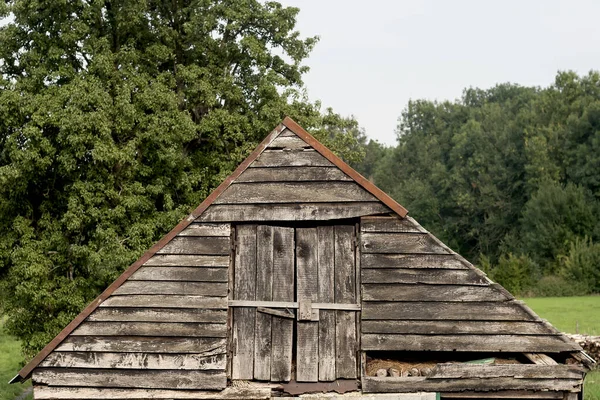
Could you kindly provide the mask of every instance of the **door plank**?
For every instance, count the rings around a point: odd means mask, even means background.
[[[273,227],[259,224],[257,231],[256,261],[257,265],[256,300],[267,301],[272,301],[273,271]],[[255,337],[254,342],[254,378],[258,380],[270,380],[271,376],[271,326],[272,316],[264,313],[256,313]]]
[[[335,303],[335,264],[334,251],[335,247],[333,226],[321,226],[317,228],[318,238],[318,301],[322,303]],[[336,379],[335,368],[335,348],[336,343],[335,336],[336,332],[335,311],[331,310],[320,310],[319,323],[319,381],[333,381]]]

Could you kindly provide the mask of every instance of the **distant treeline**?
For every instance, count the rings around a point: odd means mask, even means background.
[[[550,87],[540,88],[503,84],[487,90],[472,88],[465,90],[461,100],[454,102],[411,101],[400,117],[397,132],[398,146],[386,147],[374,141],[362,140],[367,154],[363,161],[354,165],[360,171],[407,208],[422,225],[487,272],[489,276],[518,295],[566,295],[600,293],[600,75],[597,71],[581,77],[572,72],[560,72]]]

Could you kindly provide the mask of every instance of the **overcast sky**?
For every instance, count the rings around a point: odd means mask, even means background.
[[[410,99],[453,100],[459,98],[465,87],[489,88],[497,83],[511,82],[529,86],[546,86],[552,83],[557,71],[571,69],[583,74],[592,69],[600,69],[600,0],[521,0],[483,1],[451,0],[279,0],[284,4],[300,8],[297,27],[304,36],[320,35],[320,41],[306,64],[312,69],[304,78],[311,99],[321,101],[343,115],[354,115],[370,137],[394,145],[397,120]]]

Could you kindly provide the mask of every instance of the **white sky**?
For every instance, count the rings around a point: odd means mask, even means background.
[[[490,88],[497,83],[510,82],[528,86],[546,86],[552,83],[558,70],[574,70],[582,75],[593,69],[600,69],[600,0],[505,0],[499,1],[477,0],[280,0],[283,4],[300,8],[297,27],[303,36],[320,35],[320,41],[306,63],[312,69],[304,78],[311,100],[321,100],[326,108],[330,106],[343,115],[354,115],[369,136],[387,144],[394,144],[397,119],[410,99],[451,100],[459,98],[466,87]]]

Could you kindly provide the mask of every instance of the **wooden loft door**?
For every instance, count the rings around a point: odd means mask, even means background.
[[[233,317],[231,375],[232,379],[287,381],[294,379],[304,382],[331,381],[340,378],[350,379],[357,378],[357,315],[358,308],[354,225],[344,225],[297,228],[263,225],[239,225],[236,229],[236,248],[232,300]],[[295,363],[295,378],[291,373]]]

